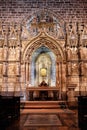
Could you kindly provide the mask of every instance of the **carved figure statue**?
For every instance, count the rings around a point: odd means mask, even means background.
[[[41,87],[42,86],[48,86],[46,82],[43,80],[40,84],[39,86]]]

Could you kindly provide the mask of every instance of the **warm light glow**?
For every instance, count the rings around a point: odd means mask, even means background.
[[[40,72],[41,76],[46,76],[47,75],[47,71],[46,68],[42,68]]]

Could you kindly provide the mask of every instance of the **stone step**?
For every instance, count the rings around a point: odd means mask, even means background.
[[[66,102],[64,101],[24,101],[26,102],[21,102],[21,107],[22,105],[24,109],[41,109],[39,108],[46,109],[57,109],[62,107],[66,107]]]
[[[44,109],[42,108],[47,109],[45,108],[50,109],[48,108],[53,109],[60,108],[60,106],[58,105],[32,105],[28,106],[30,105],[26,105],[25,104],[24,109],[32,109],[30,108],[35,109],[40,109],[40,108]]]
[[[30,114],[51,114],[64,113],[68,113],[69,114],[70,113],[75,114],[75,111],[69,110],[68,108],[66,109],[23,109],[20,111],[22,115],[23,114],[27,114],[25,113]]]
[[[66,103],[66,101],[61,101],[63,100],[59,101],[21,101],[21,103],[28,104],[55,104]]]

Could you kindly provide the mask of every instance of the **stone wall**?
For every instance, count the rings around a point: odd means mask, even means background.
[[[29,75],[26,75],[27,70],[29,73],[29,67],[30,61],[27,62],[27,60],[30,55],[37,45],[35,46],[32,43],[32,48],[28,48],[29,43],[31,45],[32,39],[37,40],[34,38],[40,39],[37,37],[43,30],[46,32],[41,36],[45,37],[45,33],[51,38],[55,40],[57,45],[48,47],[52,49],[54,48],[60,62],[63,62],[61,66],[62,71],[61,69],[62,74],[60,75],[61,79],[62,90],[66,91],[68,86],[71,84],[76,84],[77,88],[76,86],[75,90],[78,91],[80,90],[83,91],[87,90],[86,86],[87,82],[87,71],[86,73],[87,67],[87,19],[87,1],[85,0],[52,0],[2,0],[4,1],[0,1],[0,90],[5,91],[20,91],[25,90],[25,88],[29,79]],[[33,16],[38,16],[36,15],[40,12],[48,12],[54,19],[56,18],[58,23],[55,25],[59,25],[59,29],[57,32],[54,28],[56,27],[50,28],[48,30],[48,27],[44,25],[35,28],[35,27],[30,29],[30,32],[29,29],[29,20],[31,20]],[[60,51],[56,49],[57,46],[61,49]],[[43,42],[44,43],[45,41],[41,41],[41,43],[38,43],[39,45]],[[25,56],[25,60],[23,60],[23,56]],[[49,46],[49,43],[47,43],[47,46]],[[60,61],[62,57],[63,61]]]
[[[79,20],[81,21],[85,21],[86,23],[87,17],[87,1],[85,0],[6,0],[8,1],[5,0],[1,1],[0,2],[0,18],[3,22],[7,22],[10,21],[8,22],[14,21],[19,23],[20,21],[20,24],[22,20],[26,17],[37,11],[37,10],[44,9],[44,8],[49,10],[56,14],[58,17],[62,17],[60,18],[65,20],[64,21],[70,20],[71,19],[79,21]]]

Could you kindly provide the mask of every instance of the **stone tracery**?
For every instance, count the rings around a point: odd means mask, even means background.
[[[15,72],[10,72],[12,75],[11,79],[16,78],[18,81],[17,76],[19,76],[19,81],[23,78],[23,82],[24,83],[20,82],[19,83],[24,90],[25,88],[25,84],[29,79],[29,75],[26,75],[27,71],[30,71],[29,65],[32,59],[31,58],[32,53],[37,49],[43,45],[50,49],[56,56],[58,65],[61,63],[63,67],[65,63],[66,67],[65,68],[67,74],[64,73],[64,77],[60,73],[59,77],[57,76],[58,78],[62,77],[66,79],[67,83],[62,84],[62,89],[68,84],[70,83],[77,84],[77,90],[79,90],[79,83],[73,80],[75,79],[79,80],[79,74],[84,80],[84,75],[86,78],[86,73],[87,55],[87,25],[84,23],[76,23],[74,22],[66,23],[66,30],[64,30],[64,23],[63,26],[62,26],[56,17],[48,13],[48,17],[50,20],[45,19],[45,12],[44,14],[43,12],[44,16],[42,16],[41,11],[39,15],[38,20],[36,20],[37,16],[36,14],[29,19],[25,25],[21,25],[14,23],[5,26],[1,22],[0,27],[0,61],[1,59],[0,66],[0,72],[1,77],[0,79],[3,79],[1,83],[4,88],[4,85],[2,84],[7,84],[10,79],[9,75],[7,72],[8,69],[12,67],[15,68]],[[39,17],[43,18],[40,21]],[[65,70],[61,69],[62,73]],[[25,77],[22,77],[23,73]],[[84,87],[84,83],[83,85],[82,89]],[[81,72],[77,71],[81,70]],[[12,65],[13,62],[13,67]],[[5,82],[6,79],[6,83]]]

